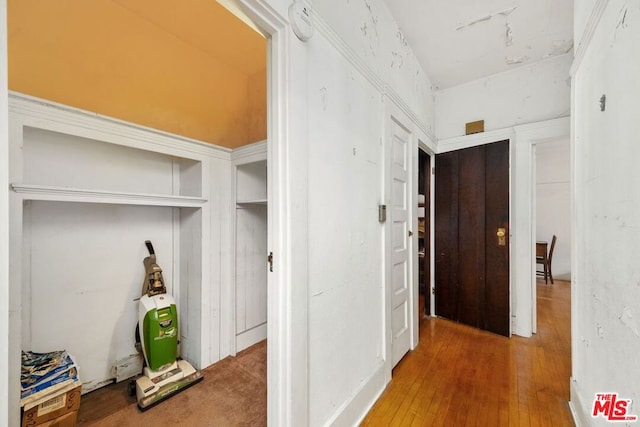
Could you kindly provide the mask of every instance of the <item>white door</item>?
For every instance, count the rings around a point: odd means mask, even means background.
[[[391,204],[390,209],[391,239],[391,292],[392,366],[396,365],[405,354],[409,351],[411,343],[410,318],[410,285],[411,281],[410,258],[411,241],[410,236],[409,186],[410,144],[411,133],[391,116],[390,124],[391,128],[389,142],[391,146],[389,152],[391,189],[390,194]]]

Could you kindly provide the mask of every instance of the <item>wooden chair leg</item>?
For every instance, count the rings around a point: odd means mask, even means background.
[[[552,275],[551,265],[549,262],[548,268],[548,272],[551,283],[552,284],[554,284],[553,276]]]
[[[545,284],[548,284],[548,266],[546,262],[543,265],[544,276]]]

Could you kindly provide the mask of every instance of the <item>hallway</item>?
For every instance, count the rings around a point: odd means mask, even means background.
[[[393,371],[393,378],[387,389],[363,421],[364,426],[572,426],[573,422],[568,406],[571,369],[570,331],[570,283],[557,280],[555,285],[537,284],[538,333],[530,339],[514,336],[510,339],[442,319],[422,318],[420,325],[420,341],[417,349],[406,355]]]

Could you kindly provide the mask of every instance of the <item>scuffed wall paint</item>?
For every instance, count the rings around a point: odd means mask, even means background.
[[[510,71],[493,75],[485,78],[436,92],[435,99],[436,111],[436,135],[439,140],[465,135],[465,123],[478,120],[485,120],[485,131],[495,130],[513,126],[568,116],[570,111],[570,88],[569,71],[572,61],[572,54],[566,54],[529,65],[522,66]]]
[[[309,306],[310,426],[326,425],[359,391],[383,362],[382,355],[383,344],[382,255],[381,227],[377,219],[376,209],[382,184],[381,145],[382,126],[380,122],[382,104],[380,93],[320,36],[309,42],[308,58],[316,65],[309,70],[309,173],[308,177],[309,205]]]
[[[640,153],[637,137],[640,132],[640,122],[637,118],[637,100],[640,95],[640,58],[633,54],[640,43],[640,4],[636,1],[610,0],[574,77],[574,95],[573,99],[574,137],[572,143],[575,165],[574,177],[575,263],[572,292],[573,318],[573,383],[572,401],[578,412],[589,418],[595,394],[605,391],[619,393],[620,398],[633,399],[632,414],[640,415],[640,368],[637,361],[640,350],[640,335],[637,303],[640,299],[640,272],[637,259],[640,252],[640,173],[637,163]],[[599,100],[604,93],[607,99],[605,111],[601,111]],[[593,425],[608,425],[601,417],[593,421]]]
[[[315,426],[338,424],[352,425],[367,411],[371,396],[377,395],[385,384],[380,379],[385,365],[384,290],[382,225],[378,222],[377,205],[381,204],[384,174],[382,158],[385,138],[384,119],[385,103],[392,99],[401,101],[425,129],[433,131],[433,101],[431,85],[383,2],[379,0],[314,1],[314,17],[321,21],[311,39],[304,44],[294,40],[297,62],[303,55],[307,70],[303,77],[306,91],[292,95],[307,101],[302,109],[293,111],[291,119],[307,133],[297,144],[306,144],[307,179],[306,199],[297,202],[306,205],[308,213],[307,243],[309,416],[308,425]]]
[[[333,0],[314,3],[315,11],[353,50],[368,67],[403,100],[421,121],[426,131],[430,133],[434,132],[434,117],[433,90],[430,80],[420,65],[411,48],[383,1],[379,0]]]

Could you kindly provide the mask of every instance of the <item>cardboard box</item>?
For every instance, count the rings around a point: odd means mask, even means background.
[[[37,427],[76,427],[78,411],[73,411],[49,421],[47,421],[42,424],[37,424]]]
[[[46,427],[62,427],[75,426],[77,416],[77,412],[80,406],[81,390],[80,385],[70,390],[55,395],[43,402],[23,412],[22,417],[22,427]]]

